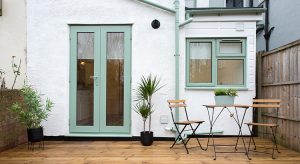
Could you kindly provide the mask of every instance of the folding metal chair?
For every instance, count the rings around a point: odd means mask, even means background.
[[[170,148],[173,148],[177,141],[181,140],[186,150],[187,154],[189,154],[189,152],[187,146],[188,142],[190,141],[190,137],[185,141],[184,137],[183,136],[183,132],[186,131],[191,130],[192,132],[191,136],[195,136],[195,133],[198,128],[204,121],[193,120],[189,120],[188,114],[187,111],[187,107],[185,103],[185,100],[167,100],[170,110],[173,122],[176,130],[178,134],[174,142]],[[174,115],[173,112],[176,108],[181,109],[183,108],[185,112],[186,120],[184,121],[175,121]],[[198,143],[201,149],[204,150],[200,142],[198,138],[196,137]],[[183,126],[184,127],[180,130],[179,126]],[[190,127],[190,129],[185,129],[188,127]],[[194,125],[197,127],[193,128],[193,126]]]
[[[273,119],[272,123],[257,123],[259,122],[244,123],[249,126],[248,127],[251,134],[248,147],[248,152],[250,151],[251,141],[253,142],[254,146],[254,152],[256,149],[256,145],[253,136],[253,132],[250,126],[255,126],[270,127],[272,134],[273,141],[273,145],[272,158],[275,159],[274,154],[275,149],[278,153],[280,153],[278,149],[276,137],[277,130],[278,124],[278,113],[280,105],[280,99],[253,99],[253,103],[252,107],[255,109],[260,108],[264,108],[275,109],[276,111],[276,123]],[[262,153],[267,153],[265,152],[259,152]]]

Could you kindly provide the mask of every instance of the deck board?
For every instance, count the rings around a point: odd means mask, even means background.
[[[248,160],[244,154],[218,154],[216,162],[213,159],[213,148],[209,147],[208,151],[204,151],[199,148],[195,148],[189,149],[190,153],[187,155],[182,145],[177,145],[172,149],[169,148],[172,143],[171,141],[155,141],[153,146],[146,147],[142,146],[138,141],[47,141],[45,144],[45,150],[40,150],[38,149],[33,152],[27,149],[27,144],[19,145],[18,147],[0,153],[0,163],[3,164],[35,163],[42,164],[51,164],[56,163],[61,164],[70,163],[74,164],[81,163],[128,163],[203,163],[220,163],[224,164],[228,163],[232,164],[249,163],[271,164],[280,163],[300,163],[300,153],[293,151],[281,146],[279,148],[281,152],[277,157],[277,159],[273,160],[270,155],[255,153],[251,153],[252,161]],[[233,144],[235,140],[232,138],[217,138],[217,144]],[[272,143],[268,140],[256,138],[257,144],[259,146],[271,147]],[[233,147],[218,147],[217,151],[228,151],[233,150]],[[192,139],[188,146],[196,146],[195,139]],[[201,139],[202,143],[206,142],[206,139]],[[246,141],[250,140],[246,137]],[[242,146],[238,149],[242,150]]]

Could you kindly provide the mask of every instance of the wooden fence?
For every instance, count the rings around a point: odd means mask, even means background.
[[[270,122],[275,120],[278,121],[279,127],[277,132],[277,136],[279,143],[297,151],[300,151],[300,80],[300,40],[298,40],[289,44],[266,53],[262,52],[257,52],[257,98],[272,98],[281,99],[281,106],[278,115],[269,109],[265,110],[258,110],[258,120],[262,122]],[[271,137],[269,129],[263,128],[258,130],[258,135],[262,137],[267,138]]]

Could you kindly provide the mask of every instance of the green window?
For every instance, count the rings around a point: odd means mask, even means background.
[[[234,39],[187,39],[187,48],[186,71],[186,86],[189,87],[241,87],[245,87],[246,83],[246,39],[240,38],[236,38]]]

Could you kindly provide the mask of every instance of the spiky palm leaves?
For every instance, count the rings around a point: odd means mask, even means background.
[[[135,107],[134,111],[138,113],[138,114],[142,116],[144,124],[144,132],[145,130],[145,124],[147,119],[149,118],[149,132],[151,128],[151,115],[154,111],[152,108],[153,106],[151,102],[153,94],[163,87],[164,86],[159,86],[160,80],[157,76],[152,76],[150,73],[150,75],[146,77],[142,76],[141,78],[141,82],[137,84],[139,85],[138,86],[136,90],[136,97],[137,95],[136,101],[138,101],[138,102]]]

